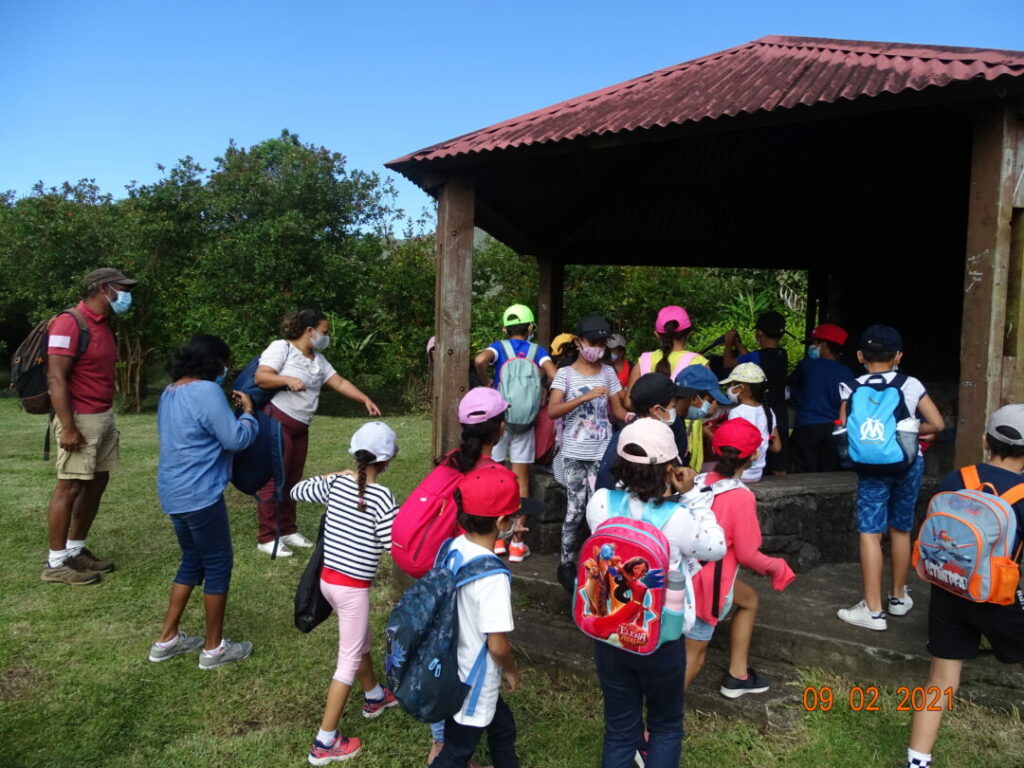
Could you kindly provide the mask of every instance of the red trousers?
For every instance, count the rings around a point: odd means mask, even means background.
[[[296,502],[290,498],[289,491],[302,477],[308,449],[308,434],[309,426],[289,416],[272,404],[268,406],[270,416],[282,424],[283,458],[285,482],[281,501],[276,504],[272,501],[275,490],[275,482],[273,478],[257,493],[257,503],[259,523],[258,543],[273,541],[275,537],[275,517],[282,537],[296,532]]]

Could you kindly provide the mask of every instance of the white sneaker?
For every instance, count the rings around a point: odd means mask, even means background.
[[[313,547],[315,543],[300,533],[297,532],[281,537],[280,541],[290,547],[305,548],[309,548]]]
[[[904,587],[904,597],[900,599],[893,597],[891,593],[889,594],[886,609],[888,614],[895,616],[904,616],[912,609],[914,604],[912,599],[909,594],[909,587]]]
[[[872,614],[868,609],[864,600],[850,608],[838,609],[837,614],[838,618],[849,624],[873,630],[881,631],[887,629],[887,622],[884,611],[877,616]]]
[[[280,539],[277,548],[277,557],[289,557],[294,553],[284,544],[284,539]],[[258,550],[272,556],[274,550],[275,542],[272,540],[264,543],[260,543],[256,546]]]

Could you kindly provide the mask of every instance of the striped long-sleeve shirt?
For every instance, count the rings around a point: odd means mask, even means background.
[[[292,488],[291,497],[298,501],[325,504],[327,508],[324,541],[324,565],[351,578],[369,581],[373,579],[382,551],[391,549],[391,526],[398,509],[397,503],[389,488],[375,483],[366,484],[365,493],[365,510],[359,511],[358,483],[355,478],[342,475],[335,475],[330,477],[314,477],[301,481]]]

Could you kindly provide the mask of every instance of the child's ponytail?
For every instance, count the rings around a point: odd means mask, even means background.
[[[367,475],[367,467],[372,464],[377,463],[376,456],[368,451],[364,450],[357,450],[354,455],[357,463],[358,504],[359,512],[364,512],[366,508],[365,494]]]
[[[497,415],[486,421],[478,424],[463,424],[459,448],[453,452],[446,458],[440,459],[437,464],[444,463],[464,474],[468,473],[477,463],[481,458],[485,445],[495,445],[499,438],[501,425],[504,420],[504,413]]]
[[[655,372],[670,376],[672,370],[669,361],[669,356],[673,350],[674,341],[677,334],[678,322],[674,320],[669,320],[665,325],[665,331],[658,334],[660,342],[660,350],[662,354],[655,368]]]

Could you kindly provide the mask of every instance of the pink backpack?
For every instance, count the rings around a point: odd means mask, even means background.
[[[670,377],[674,380],[684,368],[688,367],[697,356],[698,353],[687,351],[682,356],[677,364],[672,371]],[[645,352],[641,354],[638,364],[641,376],[655,371],[652,362],[653,352]]]
[[[660,528],[676,508],[675,504],[665,504],[659,520],[637,520],[627,517],[612,517],[598,525],[581,549],[579,570],[573,600],[573,619],[584,634],[623,650],[640,655],[652,654],[661,644],[661,622],[665,599],[665,579],[670,567],[670,550],[668,541]],[[608,505],[629,503],[625,491],[611,491]]]
[[[409,576],[418,579],[431,570],[443,542],[458,534],[457,510],[453,495],[455,490],[465,476],[457,469],[442,463],[433,469],[409,495],[400,508],[392,524],[392,557],[396,565]]]

